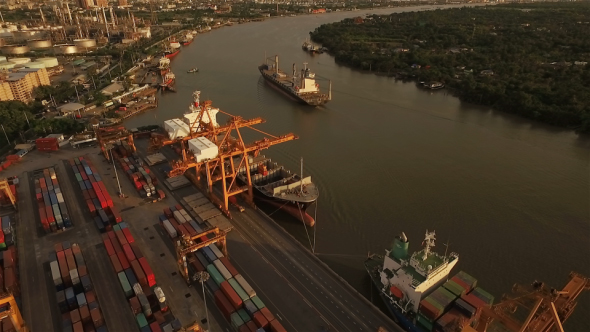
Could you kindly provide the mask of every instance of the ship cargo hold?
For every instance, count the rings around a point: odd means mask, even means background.
[[[327,94],[321,92],[320,87],[316,80],[315,74],[307,67],[307,63],[304,63],[304,67],[298,75],[294,63],[291,77],[279,69],[279,58],[277,54],[271,62],[266,58],[266,62],[258,67],[263,78],[272,85],[292,98],[307,105],[316,106],[324,104],[331,100],[331,82],[329,82],[329,89]]]

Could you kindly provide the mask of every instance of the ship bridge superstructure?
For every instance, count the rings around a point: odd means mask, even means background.
[[[392,302],[398,305],[402,311],[411,311],[416,312],[420,301],[439,286],[446,281],[450,272],[458,261],[458,256],[455,252],[449,255],[442,256],[430,249],[435,246],[435,232],[428,232],[427,229],[423,243],[424,248],[408,257],[409,242],[404,233],[395,238],[392,250],[386,250],[386,254],[384,258],[383,268],[380,274],[381,282],[385,287],[390,289],[390,294],[404,294],[401,298],[391,298]]]

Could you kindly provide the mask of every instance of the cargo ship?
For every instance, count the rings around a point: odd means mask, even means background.
[[[423,243],[423,249],[408,255],[409,242],[404,232],[395,238],[391,250],[386,250],[384,256],[373,254],[365,261],[365,267],[385,304],[396,322],[406,330],[414,332],[435,331],[444,331],[453,324],[467,324],[474,320],[483,308],[490,308],[495,298],[487,292],[477,286],[477,280],[463,271],[449,279],[449,275],[454,266],[458,263],[459,254],[453,253],[441,255],[431,250],[435,245],[435,233],[427,230]]]
[[[160,85],[161,89],[164,90],[168,89],[169,90],[174,91],[174,89],[172,87],[175,81],[175,75],[170,71],[166,73],[162,79],[162,83]]]
[[[191,44],[194,38],[192,34],[188,33],[190,34],[186,34],[184,38],[181,40],[181,44],[184,46],[187,46]]]
[[[170,63],[170,59],[166,57],[161,57],[159,60],[158,69],[160,70],[160,74],[162,77],[169,71]]]
[[[315,220],[306,212],[307,208],[317,200],[319,195],[318,189],[312,181],[310,176],[303,178],[299,175],[295,174],[262,155],[255,157],[250,157],[249,163],[251,180],[254,188],[255,197],[260,200],[281,209],[311,227],[315,225]],[[238,172],[238,177],[242,182],[247,183],[247,175],[245,167],[241,167]]]
[[[329,83],[329,90],[327,94],[321,92],[319,84],[316,83],[315,74],[307,67],[307,63],[304,63],[304,67],[298,76],[296,70],[294,63],[292,76],[287,75],[279,69],[279,59],[278,54],[270,64],[267,57],[265,63],[259,66],[259,71],[266,81],[278,88],[292,98],[307,105],[316,106],[324,104],[331,100],[331,80]]]

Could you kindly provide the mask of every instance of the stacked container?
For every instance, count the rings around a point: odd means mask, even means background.
[[[10,216],[5,216],[0,219],[1,220],[0,227],[1,227],[0,231],[0,235],[2,242],[1,244],[0,242],[0,250],[4,250],[8,247],[14,245],[14,234],[12,226],[12,224]]]
[[[78,245],[67,242],[55,244],[55,253],[50,254],[50,269],[53,283],[57,292],[57,300],[60,312],[63,318],[63,331],[86,331],[107,332],[105,322],[94,291],[92,282],[86,266],[84,258]]]
[[[121,144],[114,147],[113,154],[114,159],[119,163],[120,167],[130,180],[142,198],[149,197],[158,198],[160,199],[165,197],[163,191],[156,189],[157,179],[147,166],[145,166],[140,158],[134,153],[133,153],[128,145],[126,141],[120,141]]]
[[[182,206],[178,204],[164,209],[164,215],[160,215],[160,223],[168,235],[173,239],[180,236],[187,236],[194,237],[203,232],[204,231]],[[199,239],[202,241],[207,241],[208,239],[205,235]]]
[[[176,325],[180,325],[169,310],[165,295],[161,288],[157,286],[155,276],[150,265],[141,252],[125,222],[113,226],[111,231],[103,234],[103,242],[122,289],[127,299],[141,331],[168,331],[177,330]]]
[[[89,211],[92,215],[97,228],[102,232],[110,230],[113,224],[116,224],[122,221],[119,211],[114,206],[113,201],[104,184],[101,177],[93,166],[90,161],[86,160],[82,157],[72,159],[68,161],[76,178]]]
[[[73,227],[72,223],[70,219],[68,211],[54,168],[47,168],[34,176],[35,194],[38,205],[38,212],[43,229],[48,233],[64,230]]]
[[[0,279],[0,285],[3,286],[3,290],[12,293],[16,297],[20,295],[20,289],[19,284],[17,278],[17,274],[18,268],[16,262],[16,250],[14,246],[10,246],[7,250],[3,251],[0,257],[2,257],[2,267],[0,271],[2,273],[3,285]]]

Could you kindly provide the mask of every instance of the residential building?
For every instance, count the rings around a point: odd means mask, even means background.
[[[45,68],[23,68],[11,73],[6,77],[0,81],[0,101],[18,100],[27,103],[33,100],[32,92],[34,88],[43,85],[50,85],[49,77]]]

